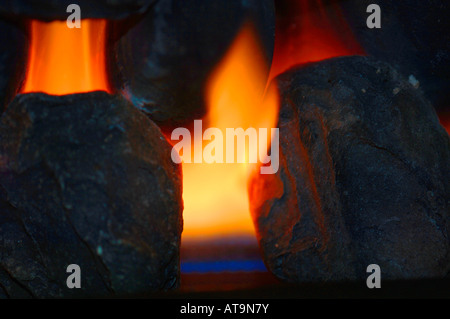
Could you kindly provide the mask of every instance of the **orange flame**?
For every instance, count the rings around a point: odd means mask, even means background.
[[[271,78],[275,77],[285,71],[297,65],[306,63],[319,61],[333,57],[351,55],[364,55],[364,51],[355,38],[336,0],[276,0],[277,17],[274,55],[271,73]]]
[[[60,95],[101,90],[109,92],[105,60],[106,28],[106,20],[99,20],[87,19],[81,21],[81,28],[69,29],[65,21],[44,22],[35,20],[31,21],[31,40],[28,61],[28,67],[25,82],[20,93],[43,92],[54,95]]]
[[[219,128],[225,134],[226,128],[268,128],[270,138],[270,128],[274,128],[277,122],[278,106],[278,92],[275,86],[271,86],[265,93],[268,69],[252,26],[247,24],[241,30],[223,59],[211,76],[208,82],[206,99],[209,111],[205,119],[209,127]],[[259,167],[259,163],[254,164],[246,163],[183,163],[184,230],[183,235],[184,240],[188,239],[212,236],[237,235],[254,235],[254,229],[249,210],[247,187],[247,181],[250,173]]]

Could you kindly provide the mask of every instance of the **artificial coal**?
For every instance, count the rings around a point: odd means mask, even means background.
[[[283,280],[296,283],[305,282],[355,280],[367,278],[366,268],[371,264],[379,264],[383,279],[441,278],[448,275],[450,270],[450,142],[448,134],[440,124],[434,109],[421,91],[390,66],[373,58],[355,56],[331,59],[292,70],[277,77],[281,98],[279,121],[280,168],[275,175],[255,175],[250,184],[250,205],[264,259],[270,271]]]
[[[0,297],[56,297],[119,296],[165,290],[177,287],[179,283],[179,249],[182,226],[181,169],[171,161],[171,147],[155,124],[122,97],[110,95],[103,91],[63,96],[50,96],[42,93],[18,95],[3,114],[0,123]],[[81,289],[69,289],[65,283],[69,275],[66,270],[71,263],[81,267]]]

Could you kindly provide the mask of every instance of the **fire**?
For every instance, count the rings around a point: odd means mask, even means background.
[[[43,92],[54,95],[60,95],[101,90],[109,92],[106,68],[105,48],[106,42],[106,20],[99,20],[87,19],[81,21],[81,28],[69,29],[65,21],[44,22],[35,20],[31,21],[30,30],[30,45],[26,78],[21,93],[38,92]]]
[[[333,57],[351,55],[361,55],[365,52],[354,37],[352,32],[342,13],[338,3],[334,0],[327,1],[327,6],[323,0],[276,0],[277,17],[274,55],[271,73],[272,78],[293,67],[300,64],[319,61]]]
[[[227,128],[265,128],[269,130],[275,127],[277,121],[278,107],[278,93],[275,86],[270,86],[266,91],[266,83],[268,72],[260,44],[251,25],[245,24],[223,59],[209,79],[207,89],[206,99],[208,106],[208,113],[204,121],[209,124],[202,129],[213,127],[225,132]],[[209,164],[183,163],[184,230],[183,235],[184,239],[213,236],[236,235],[254,235],[254,229],[249,210],[247,187],[247,181],[251,172],[258,168],[259,164],[245,163],[215,163]]]

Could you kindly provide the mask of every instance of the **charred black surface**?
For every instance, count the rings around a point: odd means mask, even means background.
[[[127,18],[133,15],[140,14],[146,11],[155,0],[94,0],[37,0],[9,0],[0,2],[0,16],[16,16],[19,20],[24,18],[44,20],[48,21],[53,20],[66,20],[70,13],[66,12],[68,5],[73,4],[77,4],[80,6],[82,18],[101,18],[115,20]]]
[[[275,23],[273,0],[222,0],[218,1],[198,0],[162,0],[157,2],[135,26],[119,40],[116,46],[116,52],[119,75],[118,81],[123,93],[135,105],[164,127],[182,125],[204,115],[205,111],[204,98],[206,81],[211,72],[226,52],[244,22],[251,21],[255,24],[255,29],[262,43],[268,66],[270,65],[273,49]]]
[[[447,276],[450,270],[449,214],[450,172],[450,146],[449,137],[439,122],[434,109],[421,92],[389,66],[372,58],[358,57],[346,57],[333,59],[294,70],[279,76],[281,108],[278,126],[280,130],[280,169],[276,175],[259,175],[253,179],[250,189],[251,210],[257,225],[259,239],[267,267],[278,277],[289,282],[330,281],[361,279],[367,278],[366,267],[370,264],[379,264],[384,279],[413,279]]]
[[[181,169],[171,161],[170,148],[157,126],[122,98],[100,92],[57,97],[40,94],[18,95],[1,118],[0,129],[0,297],[68,297],[121,295],[170,289],[178,286],[179,274],[179,249],[182,226]],[[81,289],[68,289],[66,284],[68,264],[78,264],[81,268]]]
[[[15,95],[17,92],[24,77],[24,72],[26,67],[27,51],[28,45],[26,35],[21,29],[9,22],[4,20],[0,20],[0,42],[2,45],[0,52],[0,115],[5,110],[6,106]]]

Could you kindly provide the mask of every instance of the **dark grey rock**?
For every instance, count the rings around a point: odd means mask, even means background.
[[[375,2],[370,0],[347,0],[340,2],[344,13],[355,35],[368,54],[390,64],[406,77],[413,75],[422,89],[426,97],[439,112],[449,113],[450,97],[448,93],[450,86],[450,31],[450,2],[446,0],[431,0],[427,1],[415,0],[380,0]],[[381,9],[381,29],[368,29],[365,21],[369,15],[366,11],[368,4],[377,3]]]
[[[117,63],[119,76],[116,85],[129,100],[140,109],[148,114],[152,119],[165,127],[181,125],[185,122],[203,116],[206,110],[204,100],[206,80],[224,55],[245,21],[252,21],[259,37],[269,66],[272,58],[275,27],[274,5],[272,0],[221,0],[217,1],[203,0],[161,0],[151,7],[140,22],[133,26],[116,44],[116,59],[113,64]]]
[[[401,279],[443,277],[450,273],[450,143],[448,135],[440,124],[433,108],[421,91],[413,86],[388,65],[367,57],[344,57],[325,61],[293,70],[278,77],[281,97],[281,107],[278,124],[280,131],[280,168],[276,175],[256,175],[250,183],[250,203],[265,261],[269,269],[279,278],[291,282],[354,280],[367,278],[366,268],[370,264],[377,264],[381,267],[382,279]]]
[[[24,72],[26,67],[27,51],[27,39],[25,33],[19,28],[8,21],[0,20],[0,43],[2,44],[2,48],[0,51],[0,114],[1,114],[17,92],[24,77]]]
[[[113,20],[123,19],[134,15],[141,14],[147,10],[156,0],[67,0],[9,0],[0,2],[0,16],[15,16],[20,19],[25,18],[44,20],[66,20],[70,13],[66,12],[68,5],[73,4],[79,4],[82,18],[103,18]]]
[[[182,228],[181,169],[172,162],[170,155],[171,148],[156,125],[123,98],[100,92],[64,96],[50,96],[42,93],[18,95],[2,116],[0,124],[0,250],[0,295],[11,297],[74,297],[124,295],[170,289],[178,286],[179,278],[179,247]],[[68,264],[78,264],[81,268],[81,289],[67,289],[66,284]]]

